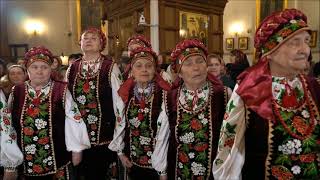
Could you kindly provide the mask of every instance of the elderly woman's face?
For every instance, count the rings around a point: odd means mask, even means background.
[[[270,63],[271,73],[274,74],[280,74],[278,73],[287,74],[297,74],[307,68],[308,60],[308,58],[310,54],[310,49],[309,45],[310,41],[310,34],[306,31],[304,31],[297,34],[296,34],[286,41],[277,49],[272,53],[270,55]]]
[[[207,76],[207,65],[205,60],[202,56],[198,55],[194,55],[189,57],[183,62],[180,70],[179,77],[182,78],[187,87],[190,86],[200,88],[206,80]]]
[[[36,61],[29,65],[29,66],[27,69],[29,77],[29,78],[31,82],[32,83],[36,85],[45,85],[50,80],[51,72],[51,66],[48,64],[44,62],[40,61]]]
[[[8,74],[9,80],[15,85],[19,84],[25,81],[26,77],[26,72],[25,74],[24,70],[19,67],[13,67],[9,69]]]
[[[147,59],[143,58],[138,58],[140,59],[136,60],[132,66],[132,71],[131,69],[132,75],[137,83],[142,83],[142,84],[146,83],[150,81],[154,78],[155,72],[155,67],[154,63]]]
[[[96,33],[87,32],[81,36],[81,40],[80,42],[82,51],[85,52],[100,52],[101,47],[100,36]]]

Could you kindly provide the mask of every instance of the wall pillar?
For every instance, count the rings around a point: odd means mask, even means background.
[[[151,44],[154,51],[158,54],[159,54],[159,3],[158,5],[159,1],[157,0],[150,0],[150,35]]]

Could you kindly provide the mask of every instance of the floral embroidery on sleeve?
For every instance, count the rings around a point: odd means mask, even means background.
[[[122,127],[121,120],[122,122],[122,119],[120,115],[120,111],[119,108],[116,108],[116,115],[115,113],[116,117],[116,121],[118,126]]]
[[[3,116],[1,117],[0,118],[0,131],[1,131],[9,135],[9,138],[4,142],[11,144],[15,141],[17,137],[16,132],[12,126],[11,120],[10,111],[7,107],[4,107],[4,105],[1,101],[0,104],[0,110],[4,111],[3,112]]]

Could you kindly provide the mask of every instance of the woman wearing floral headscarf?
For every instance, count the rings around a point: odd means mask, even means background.
[[[82,159],[82,151],[90,147],[90,144],[86,128],[77,106],[67,88],[67,84],[51,79],[51,65],[53,61],[53,57],[51,52],[46,48],[41,46],[32,48],[25,54],[26,66],[29,80],[15,86],[14,87],[9,97],[8,104],[12,117],[12,123],[17,132],[17,139],[18,145],[23,153],[24,157],[21,169],[26,180],[33,179],[37,176],[37,179],[70,179],[70,174],[71,162],[75,165],[79,164]]]
[[[129,66],[129,70],[131,75],[121,86],[118,92],[123,101],[126,105],[125,113],[126,117],[126,121],[122,120],[117,126],[114,133],[122,134],[113,140],[108,148],[118,152],[118,155],[123,165],[128,169],[129,173],[130,179],[159,179],[167,179],[166,168],[167,170],[167,155],[169,132],[169,125],[167,113],[166,98],[166,91],[170,89],[170,85],[160,77],[156,70],[157,60],[157,56],[150,48],[138,47],[132,51],[130,55],[131,59]]]
[[[195,39],[190,40],[185,40],[177,44],[171,55],[173,69],[177,72],[178,77],[174,84],[174,89],[168,95],[169,118],[171,134],[168,157],[168,175],[169,179],[212,179],[213,177],[211,172],[212,162],[215,156],[217,148],[219,136],[219,131],[225,110],[225,106],[227,99],[227,89],[223,86],[221,81],[211,74],[207,73],[207,50],[203,43]]]
[[[115,170],[116,153],[109,150],[108,147],[113,138],[116,119],[122,118],[123,103],[117,93],[117,91],[122,81],[121,78],[121,73],[116,63],[113,62],[112,57],[106,56],[101,53],[104,49],[106,45],[106,36],[100,29],[94,28],[88,28],[81,34],[80,44],[83,56],[71,64],[67,72],[68,87],[78,106],[87,128],[91,144],[91,148],[84,151],[83,156],[83,161],[80,173],[84,173],[85,179],[98,179],[116,176],[116,172],[111,170],[111,172],[107,170],[110,166],[114,167],[110,169]]]
[[[215,179],[320,179],[319,162],[320,145],[319,141],[320,137],[319,111],[320,93],[320,85],[315,80],[300,73],[307,66],[310,49],[309,45],[310,37],[306,16],[300,11],[296,9],[286,9],[275,13],[265,18],[257,29],[255,36],[255,46],[261,57],[257,64],[243,72],[238,78],[237,84],[228,104],[221,131],[218,153],[213,165],[213,171]]]

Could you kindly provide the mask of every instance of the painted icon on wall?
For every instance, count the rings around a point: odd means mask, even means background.
[[[233,50],[234,48],[234,38],[226,38],[226,50]]]
[[[181,39],[183,39],[196,38],[200,40],[206,45],[209,45],[207,44],[208,40],[208,16],[203,14],[199,14],[195,13],[180,11],[179,14],[179,21],[180,25],[179,34]]]
[[[238,49],[245,50],[249,49],[248,48],[248,39],[250,38],[246,37],[239,37],[238,40]]]

